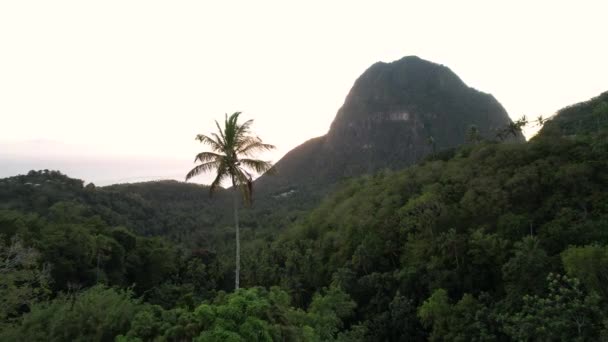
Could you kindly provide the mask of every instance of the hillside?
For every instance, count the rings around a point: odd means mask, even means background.
[[[35,213],[41,216],[48,216],[50,208],[57,204],[66,203],[85,206],[87,215],[96,215],[109,225],[129,227],[135,233],[150,236],[163,236],[178,242],[192,239],[195,234],[197,238],[195,243],[199,246],[210,248],[214,234],[225,218],[228,211],[223,191],[219,191],[213,199],[209,195],[208,187],[199,185],[172,181],[159,181],[129,184],[122,184],[105,187],[96,187],[92,184],[84,185],[83,181],[71,178],[56,171],[43,170],[30,172],[24,175],[0,179],[0,209],[15,210]]]
[[[250,270],[248,284],[281,284],[289,288],[295,301],[305,306],[318,288],[340,285],[358,305],[352,323],[366,331],[366,340],[474,340],[483,335],[483,340],[596,340],[602,327],[599,317],[606,317],[606,291],[602,285],[608,265],[608,171],[608,109],[603,96],[561,110],[531,142],[523,144],[500,144],[489,142],[468,145],[457,149],[451,158],[431,158],[418,165],[399,171],[388,171],[353,179],[327,198],[303,220],[287,229],[271,244],[254,244],[256,258],[243,268]],[[586,322],[578,327],[570,320],[578,314]],[[555,328],[542,330],[543,323]],[[580,124],[584,129],[571,131]],[[559,294],[564,300],[553,299]]]
[[[255,184],[261,193],[273,195],[302,192],[313,192],[319,189],[324,189],[344,178],[373,173],[382,169],[399,169],[412,164],[431,153],[465,144],[468,128],[474,124],[483,138],[494,139],[497,131],[511,123],[507,113],[494,97],[469,87],[447,67],[427,61],[414,56],[409,56],[390,63],[375,63],[357,79],[332,123],[327,135],[309,140],[291,151],[276,163],[277,175],[260,177]],[[520,134],[511,139],[524,142],[524,137]]]
[[[608,92],[604,92],[598,96],[585,102],[578,103],[562,109],[553,117],[549,119],[540,132],[539,137],[548,136],[557,136],[564,135],[569,136],[585,134],[591,134],[599,132],[608,124]]]
[[[293,216],[291,205],[244,210],[241,291],[230,293],[233,274],[233,233],[229,221],[222,222],[225,196],[209,199],[206,187],[169,181],[129,184],[98,188],[49,170],[0,180],[0,299],[0,340],[189,341],[193,340],[278,341],[502,341],[561,340],[598,341],[608,336],[608,294],[605,285],[608,266],[608,109],[604,95],[559,111],[529,143],[505,144],[490,140],[474,141],[426,157],[417,164],[400,170],[386,170],[345,180],[313,209]],[[257,229],[266,224],[274,229],[261,235]]]

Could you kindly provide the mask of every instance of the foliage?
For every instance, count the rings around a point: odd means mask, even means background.
[[[273,240],[255,244],[258,258],[254,283],[280,284],[290,289],[295,304],[303,307],[309,304],[315,290],[336,281],[357,302],[356,325],[365,327],[366,338],[370,340],[395,340],[408,335],[410,339],[473,339],[482,330],[486,339],[506,339],[505,331],[497,329],[506,323],[497,319],[521,311],[527,297],[543,298],[546,292],[545,279],[548,273],[566,271],[572,276],[579,277],[585,286],[603,297],[603,252],[568,249],[572,245],[608,244],[605,226],[608,221],[608,180],[606,176],[608,149],[596,147],[604,132],[595,130],[573,136],[542,134],[526,144],[501,144],[485,141],[459,148],[446,158],[433,157],[422,163],[398,172],[386,171],[348,181],[303,219],[297,221]],[[399,294],[406,294],[412,307],[425,307],[425,318],[413,316],[415,323],[398,337],[386,333],[400,328],[391,324],[392,306]],[[436,293],[436,289],[444,289],[443,297]],[[568,337],[569,331],[554,332]],[[434,300],[424,306],[428,297]],[[442,310],[429,310],[434,305]]]
[[[157,306],[151,306],[140,312],[134,317],[131,329],[126,335],[120,337],[118,341],[155,340],[162,341],[185,340],[208,341],[326,341],[335,339],[339,330],[343,327],[343,319],[351,315],[354,304],[350,298],[338,289],[330,288],[325,295],[318,294],[307,312],[289,307],[289,294],[275,287],[268,291],[260,288],[241,289],[231,294],[220,294],[212,301],[200,305],[192,311],[181,309],[164,310]]]
[[[209,201],[206,187],[174,182],[157,182],[97,188],[48,170],[0,180],[1,290],[3,303],[1,340],[112,340],[127,341],[252,340],[313,341],[422,341],[599,340],[608,336],[608,296],[605,285],[608,272],[608,120],[604,120],[606,93],[595,99],[565,109],[546,122],[540,134],[526,144],[503,144],[478,138],[471,129],[469,144],[440,152],[412,167],[344,180],[333,188],[310,187],[310,192],[296,191],[259,198],[255,208],[243,209],[243,289],[230,293],[234,260],[233,233],[226,209],[229,192],[218,189],[216,201]],[[332,192],[317,204],[316,195]]]
[[[429,338],[432,341],[492,341],[498,339],[495,330],[494,332],[495,321],[492,321],[489,308],[469,294],[465,294],[457,303],[452,304],[446,291],[442,289],[438,289],[421,305],[418,311],[419,316],[423,325],[431,328],[431,334]]]
[[[545,296],[525,296],[523,306],[521,310],[506,318],[505,331],[515,340],[525,341],[532,340],[542,340],[553,341],[557,340],[568,341],[589,341],[598,339],[602,325],[602,313],[599,303],[600,298],[593,294],[586,294],[577,279],[550,273],[547,278],[549,293]]]
[[[251,135],[250,130],[253,120],[249,120],[241,124],[237,123],[241,112],[235,112],[230,117],[226,116],[223,129],[216,120],[218,132],[210,135],[198,134],[195,138],[200,142],[209,146],[213,152],[202,152],[196,155],[195,162],[201,162],[186,175],[186,180],[206,172],[215,171],[216,176],[210,187],[211,192],[220,187],[223,180],[229,179],[233,187],[240,189],[246,201],[251,202],[252,172],[263,173],[269,170],[273,164],[269,162],[250,158],[256,153],[273,149],[273,145],[263,143],[260,138]]]
[[[50,289],[54,294],[92,286],[98,283],[125,287],[132,286],[136,293],[155,303],[172,306],[179,302],[187,306],[188,296],[200,301],[211,296],[223,277],[215,254],[202,250],[184,251],[165,239],[156,237],[143,237],[135,235],[122,227],[109,227],[96,216],[88,216],[82,206],[67,202],[59,202],[52,207],[45,218],[23,214],[17,211],[0,211],[0,232],[18,234],[10,236],[14,243],[6,245],[7,239],[2,239],[0,244],[7,263],[11,260],[18,260],[21,264],[12,263],[6,265],[6,277],[1,277],[5,284],[0,290],[10,292],[17,289],[24,292],[16,297],[35,295],[36,297]],[[178,290],[169,295],[165,290],[170,284],[177,285]],[[23,300],[13,299],[16,304],[28,306]],[[11,284],[16,282],[20,285],[16,288]],[[13,298],[7,295],[2,298]]]
[[[141,304],[132,298],[132,293],[128,290],[116,290],[99,285],[82,292],[61,295],[52,301],[33,305],[30,312],[24,315],[15,325],[0,332],[0,340],[5,341],[112,341],[115,335],[128,331],[132,317],[140,310]]]
[[[40,266],[38,262],[39,257],[39,253],[32,248],[25,247],[19,237],[14,236],[7,245],[0,234],[0,328],[6,323],[11,321],[25,311],[30,310],[31,306],[40,301],[46,299],[49,293],[48,285],[51,279],[49,273],[49,265],[44,265]]]
[[[608,250],[607,246],[591,245],[579,247],[570,247],[560,254],[567,274],[571,277],[575,277],[581,281],[587,289],[599,294],[604,298],[608,298],[608,290],[605,285],[608,281]]]

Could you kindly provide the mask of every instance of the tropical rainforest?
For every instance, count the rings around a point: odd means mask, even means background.
[[[234,240],[229,191],[220,189],[210,198],[208,186],[166,181],[95,187],[56,171],[42,170],[0,180],[0,341],[479,341],[596,341],[608,338],[608,93],[561,110],[552,118],[531,123],[544,126],[529,142],[506,142],[469,132],[467,142],[457,147],[435,151],[411,167],[376,172],[343,180],[320,200],[312,196],[266,196],[241,209],[241,289],[234,290]]]

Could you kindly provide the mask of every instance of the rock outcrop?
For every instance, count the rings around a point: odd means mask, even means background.
[[[256,181],[256,188],[263,193],[279,194],[304,187],[322,187],[335,183],[343,178],[370,173],[386,168],[395,169],[402,168],[412,164],[431,153],[465,143],[467,131],[474,124],[482,137],[494,138],[496,131],[512,123],[506,111],[493,96],[468,87],[460,78],[447,67],[412,56],[389,63],[378,62],[367,69],[356,81],[338,112],[326,135],[309,140],[286,154],[276,165],[277,175],[265,175]],[[524,141],[524,137],[520,135],[513,140]]]

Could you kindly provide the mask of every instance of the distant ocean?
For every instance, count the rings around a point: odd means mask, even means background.
[[[73,157],[59,157],[39,159],[27,156],[4,155],[0,153],[0,179],[21,174],[26,174],[31,170],[57,170],[70,177],[84,180],[85,184],[90,183],[100,186],[121,183],[128,183],[166,179],[183,181],[186,174],[195,164],[190,160],[116,157],[105,157],[97,159]],[[192,180],[198,183],[209,183],[213,180],[211,175],[205,175]]]

